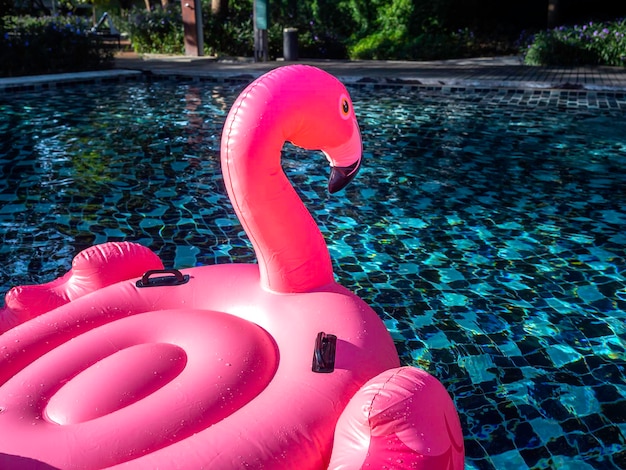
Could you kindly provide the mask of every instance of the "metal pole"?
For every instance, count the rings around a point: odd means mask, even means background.
[[[197,56],[204,56],[204,49],[203,30],[202,9],[202,5],[201,0],[194,0],[195,6],[196,27],[197,43]]]
[[[254,0],[253,5],[254,29],[254,58],[255,62],[262,61],[267,61],[269,57],[268,48],[268,35],[267,31],[268,27],[268,0]]]

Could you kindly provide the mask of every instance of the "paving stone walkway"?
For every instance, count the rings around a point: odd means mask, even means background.
[[[550,89],[626,92],[626,67],[537,67],[523,65],[518,57],[498,57],[439,61],[418,62],[402,61],[351,61],[301,60],[296,63],[315,65],[348,82],[369,82],[383,84],[398,84],[451,87]],[[210,57],[193,57],[158,55],[139,55],[125,51],[117,55],[112,70],[103,71],[22,77],[0,78],[0,92],[11,92],[52,87],[66,83],[88,82],[123,79],[145,73],[160,76],[201,79],[254,78],[273,68],[295,62],[273,61],[255,63],[251,59],[239,58],[218,60]]]
[[[347,81],[368,80],[386,83],[402,82],[421,85],[453,86],[572,89],[626,91],[626,67],[537,67],[523,65],[518,57],[485,58],[421,62],[399,61],[349,61],[303,60],[298,62],[317,66]],[[256,63],[246,59],[218,60],[211,58],[147,55],[141,57],[132,53],[118,55],[115,64],[116,69],[149,71],[154,74],[171,74],[196,77],[217,77],[245,75],[257,76],[272,68],[287,64],[283,61],[275,61]]]

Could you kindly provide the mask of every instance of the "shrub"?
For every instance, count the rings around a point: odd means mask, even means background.
[[[397,59],[404,58],[405,53],[399,49],[405,49],[406,39],[400,32],[396,33],[386,33],[382,32],[376,32],[356,42],[349,50],[349,55],[351,59],[364,60]]]
[[[373,22],[373,31],[363,37],[356,38],[349,49],[349,56],[353,59],[435,60],[484,55],[503,54],[510,53],[510,49],[507,45],[508,41],[492,37],[476,37],[468,27],[452,30],[444,25],[440,18],[442,14],[432,2],[419,2],[407,0],[390,0],[379,8],[380,16]]]
[[[526,40],[522,40],[524,61],[527,65],[601,65],[626,66],[626,19],[610,23],[588,23],[581,26],[562,27],[540,32]]]
[[[106,68],[111,64],[114,52],[96,37],[87,34],[92,24],[84,18],[70,16],[38,17],[21,16],[19,17],[5,17],[0,27],[0,76],[13,76],[80,71]]]
[[[144,9],[134,8],[128,16],[128,23],[123,26],[128,31],[134,52],[142,53],[184,54],[184,34],[180,2],[175,2],[165,9],[157,8],[149,12]]]
[[[243,56],[251,56],[253,52],[253,26],[251,13],[252,9],[250,2],[235,1],[231,1],[229,5],[228,14],[222,17],[217,17],[211,13],[211,1],[204,1],[202,10],[205,54],[210,55]]]
[[[393,60],[438,60],[472,56],[478,51],[485,52],[484,44],[477,41],[471,31],[461,30],[454,32],[448,32],[444,30],[433,30],[435,31],[424,32],[413,37],[396,32],[387,33],[377,32],[359,41],[350,48],[350,58],[354,59]]]

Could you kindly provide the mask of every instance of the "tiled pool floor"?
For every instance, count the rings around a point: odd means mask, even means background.
[[[337,197],[325,194],[326,168],[321,157],[286,146],[283,166],[327,238],[338,280],[372,305],[392,332],[403,362],[426,368],[443,382],[458,407],[466,439],[468,469],[626,469],[626,195],[626,93],[613,91],[527,90],[435,86],[385,87],[375,83],[350,87],[365,140],[365,166],[356,181]],[[219,166],[219,137],[226,112],[242,86],[198,81],[187,82],[129,83],[15,94],[10,99],[0,96],[0,163],[3,173],[0,182],[0,292],[12,285],[47,281],[65,271],[77,250],[109,240],[132,240],[153,248],[170,267],[253,261],[253,255],[223,191]]]

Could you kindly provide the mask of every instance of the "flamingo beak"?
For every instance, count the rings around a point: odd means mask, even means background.
[[[361,164],[362,152],[362,144],[360,131],[356,119],[353,119],[352,133],[348,140],[343,144],[337,147],[323,151],[331,165],[331,171],[329,180],[328,189],[331,194],[339,191],[348,185],[357,174]]]
[[[342,167],[332,166],[328,185],[328,189],[331,194],[339,191],[348,185],[357,174],[361,164],[361,160],[360,158],[355,162],[348,166]]]

